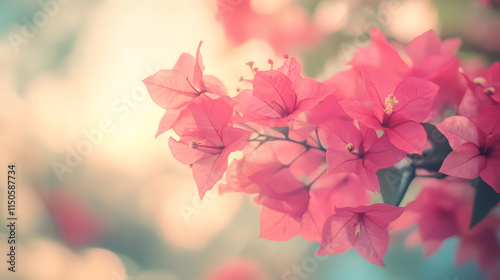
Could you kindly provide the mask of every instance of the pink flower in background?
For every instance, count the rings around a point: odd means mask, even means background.
[[[276,53],[285,54],[298,45],[306,47],[314,45],[319,40],[322,35],[312,21],[301,7],[294,4],[290,4],[270,14],[259,14],[253,9],[249,0],[217,0],[217,17],[222,24],[227,36],[235,43],[239,45],[244,43],[251,38],[256,38],[261,39],[267,42],[272,46]]]
[[[500,164],[500,145],[498,144],[500,140],[500,105],[489,107],[479,117],[475,124],[464,116],[457,116],[449,117],[436,126],[447,138],[453,150],[446,158],[441,167],[440,172],[446,174],[455,176],[460,178],[471,179],[479,176],[497,192],[500,192],[500,175],[498,171]]]
[[[498,279],[500,263],[500,241],[498,237],[498,232],[500,225],[500,218],[498,215],[499,208],[492,210],[497,212],[496,215],[490,216],[488,217],[475,227],[470,230],[465,232],[460,236],[460,240],[458,246],[456,260],[457,264],[461,265],[470,260],[476,259],[481,270],[485,271],[489,275],[489,279]]]
[[[363,91],[366,86],[367,78],[380,93],[392,93],[408,74],[411,68],[403,61],[399,54],[389,42],[381,31],[375,28],[370,28],[370,33],[372,40],[371,45],[365,48],[361,48],[356,51],[353,58],[348,64],[358,77],[357,81],[360,82],[359,89]],[[368,98],[370,93],[366,87]],[[364,100],[358,100],[361,102]]]
[[[477,0],[482,3],[488,7],[499,7],[500,5],[500,1],[498,0]]]
[[[416,222],[419,228],[415,233],[417,234],[419,243],[423,243],[425,257],[429,257],[438,250],[445,239],[456,235],[460,235],[468,230],[471,217],[474,191],[470,186],[467,180],[452,178],[447,178],[440,181],[434,180],[424,183],[425,186],[416,199],[408,204],[404,213],[395,223],[395,229],[404,230],[408,229]]]
[[[408,43],[406,50],[413,63],[409,76],[418,77],[431,81],[439,86],[439,90],[433,102],[431,113],[428,119],[438,118],[446,114],[446,110],[456,110],[462,99],[467,87],[467,83],[463,75],[459,70],[460,66],[460,62],[455,54],[462,43],[460,39],[450,39],[442,41],[439,37],[432,29],[417,37]]]
[[[430,30],[416,37],[411,41],[407,44],[406,50],[408,54],[412,61],[413,65],[420,65],[425,62],[434,57],[444,56],[455,57],[455,54],[458,50],[461,44],[461,39],[450,39],[442,41],[441,40],[434,30]]]
[[[259,265],[255,262],[251,260],[243,259],[235,259],[226,262],[214,268],[203,280],[269,280],[268,276],[264,273]]]
[[[62,239],[71,247],[82,247],[95,245],[101,237],[102,233],[102,229],[98,218],[95,213],[92,212],[87,204],[83,202],[77,194],[66,190],[61,190],[59,191],[53,191],[45,193],[42,193],[42,198],[53,219],[55,224]]]
[[[387,227],[390,223],[398,218],[405,209],[387,204],[374,204],[369,206],[364,206],[340,208],[335,210],[335,214],[329,217],[326,221],[323,230],[321,244],[320,248],[317,253],[321,255],[328,254],[338,254],[346,252],[352,247],[361,255],[371,262],[377,265],[385,266],[382,260],[388,249],[390,239]]]

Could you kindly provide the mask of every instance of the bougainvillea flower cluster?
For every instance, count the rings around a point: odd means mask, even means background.
[[[500,63],[496,62],[476,76],[467,76],[456,53],[460,46],[459,39],[441,40],[432,29],[407,44],[406,50],[396,50],[379,30],[371,29],[372,44],[356,51],[346,70],[337,73],[323,82],[303,76],[301,64],[294,57],[286,58],[280,67],[273,69],[274,62],[270,60],[271,70],[252,68],[253,79],[244,81],[248,88],[229,94],[219,79],[205,74],[200,43],[195,56],[183,53],[172,69],[161,71],[143,80],[154,102],[166,110],[159,126],[157,136],[172,129],[177,136],[170,137],[168,144],[175,159],[191,168],[201,198],[218,183],[220,193],[240,192],[252,195],[261,207],[260,220],[261,238],[284,241],[298,235],[311,242],[320,242],[319,254],[339,254],[353,248],[370,262],[384,267],[383,258],[389,247],[390,240],[389,229],[406,229],[416,224],[418,229],[408,237],[408,244],[423,243],[427,256],[435,252],[446,238],[457,235],[460,239],[457,261],[461,263],[472,258],[477,259],[481,267],[493,274],[500,263],[499,240],[489,236],[500,228],[499,218],[495,216],[500,188],[500,87]],[[399,205],[413,180],[422,187],[420,194],[404,208]],[[247,17],[254,17],[243,5],[239,13]],[[229,164],[228,157],[238,150],[240,155]],[[390,174],[397,174],[398,180],[388,180]]]

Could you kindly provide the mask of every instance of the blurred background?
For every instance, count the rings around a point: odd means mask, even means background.
[[[500,13],[475,0],[301,0],[218,0],[142,0],[86,0],[7,0],[0,3],[0,162],[6,175],[8,164],[16,164],[17,208],[16,273],[6,271],[8,227],[0,226],[0,279],[53,280],[79,279],[116,280],[239,279],[222,274],[249,275],[247,279],[485,279],[472,262],[457,268],[454,263],[457,240],[450,238],[432,258],[424,259],[421,248],[406,248],[405,233],[393,235],[384,268],[373,265],[352,251],[344,254],[326,257],[314,257],[319,245],[297,237],[286,242],[273,242],[259,238],[259,209],[248,195],[230,194],[219,196],[216,189],[209,192],[203,202],[199,200],[190,169],[174,160],[168,148],[169,133],[154,138],[163,110],[151,101],[141,80],[159,70],[172,68],[182,51],[194,54],[200,40],[204,40],[202,52],[207,73],[219,77],[233,96],[241,86],[240,76],[250,77],[251,73],[245,63],[251,60],[261,69],[268,69],[267,61],[270,57],[279,66],[285,54],[296,56],[304,67],[304,75],[324,80],[345,67],[355,49],[369,45],[368,27],[380,28],[398,47],[429,29],[434,29],[443,38],[460,37],[463,42],[459,55],[466,63],[482,65],[500,59]],[[6,221],[7,186],[2,178],[0,201],[1,225]]]

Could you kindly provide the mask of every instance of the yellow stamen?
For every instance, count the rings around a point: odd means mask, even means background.
[[[356,225],[355,236],[358,236],[356,237],[360,236],[361,230],[361,223],[357,223]]]
[[[495,89],[493,87],[489,87],[485,89],[484,88],[484,93],[488,96],[490,96],[495,93]]]
[[[491,138],[493,134],[491,132],[486,138],[486,142],[488,142]]]
[[[384,113],[389,115],[390,114],[393,112],[393,108],[399,101],[395,98],[394,94],[389,94],[385,99],[385,106]]]
[[[357,151],[352,143],[348,143],[346,146],[346,150],[351,153],[359,154],[359,152]]]
[[[486,84],[486,79],[482,77],[477,77],[473,79],[473,82],[478,85],[480,86],[484,86],[485,82]]]

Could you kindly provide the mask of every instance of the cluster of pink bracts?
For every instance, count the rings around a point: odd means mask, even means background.
[[[345,252],[352,247],[370,262],[383,266],[383,258],[389,247],[388,227],[406,229],[417,222],[418,230],[409,236],[409,243],[422,242],[427,254],[434,252],[446,238],[456,235],[460,238],[458,262],[477,257],[482,268],[497,276],[500,265],[500,242],[494,233],[500,228],[500,217],[494,215],[496,208],[474,228],[469,229],[474,191],[467,179],[479,177],[494,190],[500,191],[500,62],[483,69],[465,69],[455,54],[460,45],[459,39],[443,41],[431,30],[409,42],[404,53],[398,53],[379,30],[371,29],[372,45],[356,51],[348,70],[337,73],[323,83],[301,76],[301,65],[293,58],[286,59],[280,68],[268,70],[258,70],[250,63],[254,76],[249,89],[242,90],[233,98],[229,96],[223,84],[215,77],[203,74],[204,68],[199,44],[196,56],[182,54],[173,69],[160,71],[144,80],[153,101],[167,111],[160,123],[157,136],[171,129],[179,136],[178,140],[170,137],[169,145],[173,155],[180,162],[191,167],[201,199],[225,175],[225,183],[219,184],[219,192],[243,192],[256,195],[255,202],[262,206],[260,217],[261,238],[283,241],[298,235],[310,241],[321,242],[318,254],[336,254]],[[433,123],[446,138],[453,151],[445,156],[440,168],[433,173],[416,164],[413,176],[424,186],[419,196],[405,208],[382,203],[370,204],[374,195],[380,192],[380,184],[376,172],[382,169],[411,164],[427,151],[433,151],[432,135],[428,134],[421,123]],[[244,155],[228,164],[228,156],[233,152],[242,150]]]

